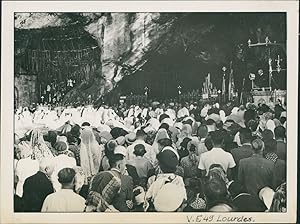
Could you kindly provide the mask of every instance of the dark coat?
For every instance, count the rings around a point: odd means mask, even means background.
[[[44,201],[46,197],[50,194],[54,192],[53,187],[51,182],[43,172],[39,171],[34,175],[32,176],[27,178],[23,186],[23,193],[24,211],[27,212],[40,212]]]
[[[118,193],[118,197],[115,197],[115,198],[112,204],[113,204],[116,209],[122,212],[129,212],[130,210],[128,206],[127,205],[126,201],[132,201],[133,199],[133,178],[127,175],[121,175],[121,189],[119,195]]]

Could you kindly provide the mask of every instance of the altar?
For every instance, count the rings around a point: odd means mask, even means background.
[[[269,88],[259,88],[257,89],[253,89],[251,92],[253,99],[255,105],[262,104],[276,103],[280,101],[282,105],[286,103],[286,90],[272,90]]]

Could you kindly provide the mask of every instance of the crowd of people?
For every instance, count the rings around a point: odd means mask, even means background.
[[[287,156],[286,133],[286,109],[284,105],[255,105],[251,103],[237,106],[230,102],[223,105],[216,103],[179,102],[161,103],[156,102],[150,105],[121,105],[114,107],[104,105],[97,108],[91,106],[50,108],[41,106],[37,108],[19,108],[15,113],[14,171],[15,174],[14,203],[15,212],[192,212],[201,211],[224,212],[286,212],[286,168]]]

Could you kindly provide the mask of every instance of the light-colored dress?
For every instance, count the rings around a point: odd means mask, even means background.
[[[92,130],[90,128],[87,128],[83,129],[81,134],[80,155],[80,163],[86,178],[91,177],[96,174],[98,173],[102,156],[103,151],[96,140]]]

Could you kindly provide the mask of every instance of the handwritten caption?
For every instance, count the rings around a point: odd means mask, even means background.
[[[239,223],[250,223],[255,222],[255,221],[254,217],[250,216],[240,215],[241,216],[231,215],[216,215],[205,214],[201,215],[187,215],[187,222],[190,223],[227,223],[225,222],[232,223],[230,222]]]

